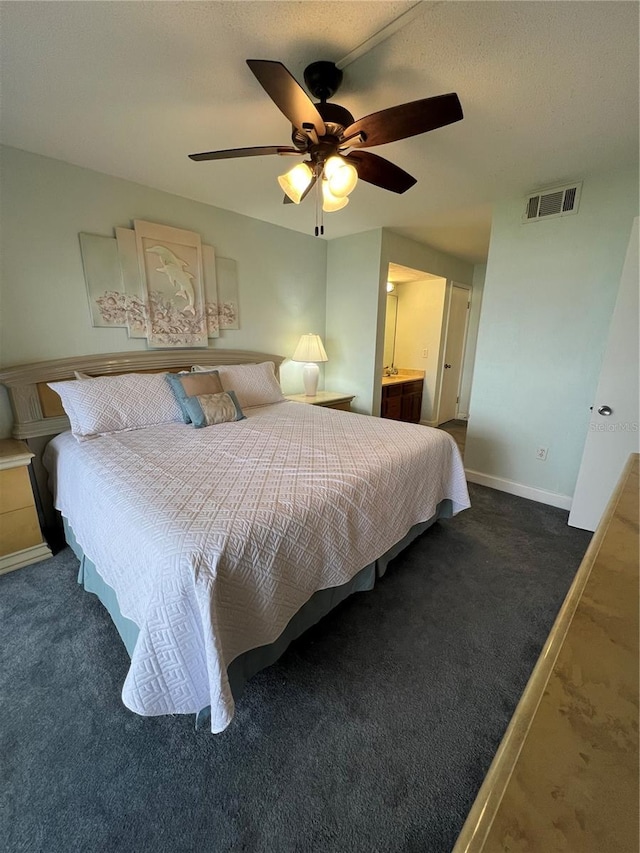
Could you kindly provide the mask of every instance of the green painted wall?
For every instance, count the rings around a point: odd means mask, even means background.
[[[522,197],[504,200],[495,206],[476,354],[465,459],[467,469],[561,495],[573,495],[588,424],[589,409],[596,386],[633,219],[638,213],[638,169],[630,169],[585,178],[577,215],[521,225]],[[537,446],[549,447],[545,463],[535,459]]]
[[[394,263],[442,277],[457,282],[472,285],[474,266],[461,259],[432,248],[426,245],[400,235],[388,229],[383,229],[383,239],[381,261],[385,274],[389,263]]]
[[[366,414],[379,413],[380,405],[386,307],[386,285],[388,266],[391,262],[470,284],[473,276],[473,265],[384,229],[378,229],[330,241],[328,245],[326,330],[329,360],[325,368],[325,384],[327,388],[357,395],[352,405],[355,410]]]
[[[130,227],[132,219],[143,219],[196,231],[220,255],[238,260],[241,330],[226,331],[211,346],[273,352],[284,356],[292,354],[300,335],[311,330],[325,334],[326,242],[309,236],[123,180],[8,147],[0,149],[0,362],[4,366],[72,355],[145,349],[145,341],[128,339],[126,330],[91,327],[78,236],[82,231],[111,236],[115,225]],[[299,364],[283,364],[282,378],[285,392],[302,392]],[[3,388],[0,404],[0,435],[8,436],[12,419]]]
[[[386,292],[381,281],[380,262],[382,231],[377,230],[332,240],[328,243],[327,258],[326,315],[326,346],[329,360],[325,366],[325,384],[328,389],[357,395],[352,404],[355,411],[371,415],[374,405],[376,378],[376,365],[382,362],[384,343],[384,325]]]

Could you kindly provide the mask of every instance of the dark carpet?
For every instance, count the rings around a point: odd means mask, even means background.
[[[194,730],[193,717],[140,718],[121,705],[120,690],[128,665],[127,655],[102,605],[76,584],[77,561],[67,548],[49,561],[0,577],[1,733],[0,847],[15,852],[72,853],[79,851],[301,853],[305,851],[445,853],[451,849],[586,548],[590,535],[566,526],[567,512],[473,485],[471,510],[436,525],[395,560],[374,591],[355,595],[290,647],[282,660],[250,681],[231,726],[221,736]]]

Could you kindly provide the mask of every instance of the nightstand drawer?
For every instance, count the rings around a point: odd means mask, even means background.
[[[11,511],[0,516],[0,557],[41,544],[42,540],[38,519],[35,507],[31,506]]]
[[[25,467],[18,467],[0,471],[0,515],[14,510],[31,506],[33,502],[32,490],[27,468]]]
[[[51,556],[51,552],[47,544],[43,541],[29,475],[29,464],[34,455],[24,442],[12,439],[1,439],[0,444],[0,575],[45,559]]]

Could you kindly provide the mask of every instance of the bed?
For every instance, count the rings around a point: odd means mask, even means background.
[[[10,389],[34,387],[41,411],[31,410],[32,423],[56,416],[59,434],[48,443],[44,455],[57,508],[64,520],[66,537],[81,561],[80,580],[104,602],[132,657],[121,695],[126,706],[141,715],[188,713],[209,721],[212,732],[222,732],[233,718],[235,704],[248,678],[276,659],[293,639],[355,591],[371,589],[391,558],[441,516],[446,518],[469,506],[463,467],[455,442],[443,431],[283,400],[242,406],[243,418],[200,428],[176,421],[111,432],[80,442],[65,428],[64,415],[41,412],[43,399],[56,407],[45,388],[47,380],[69,379],[83,367],[92,375],[117,374],[132,367],[123,355],[109,361],[72,359],[60,370],[44,364],[0,377]],[[175,370],[182,366],[174,354],[142,353],[134,356],[135,370]],[[207,353],[214,364],[280,363],[281,359],[258,353],[226,354]],[[16,432],[25,431],[25,420],[19,421]]]

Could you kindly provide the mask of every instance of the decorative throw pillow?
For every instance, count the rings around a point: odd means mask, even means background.
[[[187,397],[184,405],[195,428],[200,428],[213,425],[241,420],[245,418],[234,391],[225,392]]]
[[[285,399],[275,374],[275,366],[273,362],[264,362],[257,364],[231,365],[218,366],[217,368],[224,391],[234,390],[240,405],[245,408],[281,402]],[[212,369],[197,365],[192,367],[192,372],[199,372]]]
[[[190,372],[170,373],[166,374],[166,379],[174,394],[181,411],[185,423],[190,423],[191,419],[185,405],[186,400],[190,397],[205,394],[217,394],[224,391],[217,370],[207,372],[191,373]]]
[[[80,441],[99,435],[140,428],[151,425],[181,421],[180,409],[165,379],[165,373],[157,374],[128,374],[96,377],[85,381],[70,381],[47,383],[61,398],[63,406],[69,418],[74,436]]]

